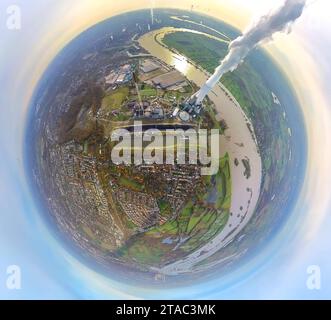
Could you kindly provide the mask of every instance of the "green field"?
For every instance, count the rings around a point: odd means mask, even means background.
[[[121,87],[112,92],[103,99],[102,104],[102,108],[107,112],[116,110],[120,108],[127,97],[128,97],[129,93],[129,88],[127,87]]]
[[[123,176],[121,176],[118,180],[118,184],[123,187],[139,192],[144,190],[144,185],[136,181]]]
[[[230,161],[228,154],[226,154],[226,156],[220,160],[220,169],[217,177],[218,181],[216,184],[218,187],[219,196],[218,198],[216,208],[221,209],[229,210],[231,206],[231,177],[229,161]]]
[[[209,39],[204,36],[192,33],[186,32],[176,32],[167,34],[162,41],[169,47],[175,49],[189,58],[194,61],[205,69],[209,71],[214,70],[219,63],[220,58],[225,56],[228,48],[226,43],[215,40]],[[214,56],[217,51],[219,59]]]
[[[145,88],[141,90],[140,89],[140,94],[143,100],[144,99],[149,98],[154,96],[154,98],[157,94],[157,90],[155,88],[151,88],[147,87]]]
[[[172,211],[172,209],[168,201],[166,200],[160,199],[158,202],[158,208],[159,206],[161,216],[165,217],[169,217],[171,215]]]

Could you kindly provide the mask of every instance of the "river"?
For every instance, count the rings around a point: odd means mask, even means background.
[[[260,192],[262,173],[262,164],[253,127],[236,100],[220,82],[209,95],[209,97],[215,105],[218,118],[226,121],[228,128],[221,137],[220,144],[220,149],[224,154],[227,152],[230,158],[230,166],[232,181],[232,199],[230,213],[230,217],[224,229],[211,241],[184,258],[183,258],[154,271],[167,275],[177,275],[177,274],[197,271],[196,264],[211,256],[219,250],[234,240],[234,239],[248,223],[254,213]],[[177,31],[198,33],[220,41],[225,41],[223,39],[189,29],[179,29],[171,27],[166,27],[161,29],[152,31],[139,38],[139,44],[153,56],[174,67],[181,72],[191,81],[200,87],[206,82],[210,75],[207,71],[196,65],[191,61],[177,52],[168,48],[163,44],[162,40],[166,34]],[[249,160],[251,174],[248,179],[244,176],[245,168],[242,160]],[[235,159],[238,159],[239,165],[235,165]]]

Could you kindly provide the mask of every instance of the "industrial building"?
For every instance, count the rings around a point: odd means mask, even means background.
[[[177,86],[183,84],[183,86],[186,82],[185,78],[180,72],[176,70],[173,70],[169,72],[156,77],[151,80],[154,85],[159,87],[163,89],[166,89],[173,86]]]
[[[147,73],[152,72],[159,69],[162,66],[156,62],[150,59],[148,60],[144,60],[141,64],[140,68],[143,73]]]
[[[108,85],[112,85],[116,84],[119,85],[123,84],[132,80],[132,65],[128,64],[125,64],[116,70],[112,71],[109,75],[105,77],[105,83]]]

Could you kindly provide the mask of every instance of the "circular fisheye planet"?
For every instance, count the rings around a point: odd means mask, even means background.
[[[201,103],[197,103],[195,94],[206,81],[228,51],[229,43],[239,35],[238,31],[223,22],[191,12],[158,9],[151,18],[149,11],[138,11],[117,16],[102,22],[84,32],[65,47],[50,65],[36,89],[31,107],[27,133],[27,170],[43,216],[49,228],[65,248],[90,267],[117,280],[138,284],[163,285],[177,285],[224,276],[246,264],[270,241],[286,222],[296,201],[302,182],[305,164],[305,129],[298,104],[286,79],[268,55],[257,49],[237,70],[226,74]]]

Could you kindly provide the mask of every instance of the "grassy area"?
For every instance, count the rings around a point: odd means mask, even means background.
[[[130,189],[134,191],[140,192],[144,190],[144,185],[143,185],[136,181],[123,176],[121,176],[118,181],[119,185],[126,188]]]
[[[219,193],[222,193],[222,200],[218,199],[217,205],[217,209],[222,209],[229,210],[231,206],[231,194],[232,190],[231,189],[232,185],[231,181],[230,162],[229,156],[227,153],[220,161],[220,169],[218,175],[219,182],[217,184],[219,189]]]
[[[111,120],[114,121],[127,121],[131,118],[131,114],[127,114],[119,113],[119,114],[113,117],[111,117]]]
[[[159,206],[161,216],[166,217],[170,216],[172,212],[172,209],[169,202],[163,199],[160,199],[158,202],[158,208]]]
[[[102,107],[106,112],[110,112],[116,110],[120,108],[127,97],[128,97],[129,93],[129,88],[127,87],[120,87],[105,97],[102,102]]]
[[[130,229],[132,230],[136,230],[137,228],[137,227],[131,220],[127,219],[124,221],[126,222],[126,226]]]
[[[198,248],[203,244],[209,241],[220,232],[225,226],[228,220],[229,216],[229,211],[223,211],[219,213],[211,212],[206,213],[199,221],[194,221],[196,222],[193,226],[192,230],[190,231],[192,235],[188,241],[181,247],[181,250],[188,253]]]
[[[207,203],[214,208],[218,210],[229,210],[231,205],[231,194],[232,190],[231,188],[232,184],[230,170],[230,159],[227,153],[223,158],[220,159],[219,169],[218,173],[214,176],[204,176],[203,178],[206,185],[209,186],[209,190],[205,195],[200,195],[199,199]]]
[[[157,95],[157,93],[156,89],[152,88],[146,88],[140,91],[140,93],[142,98],[144,99],[152,97]]]
[[[95,240],[95,235],[91,229],[86,225],[82,225],[81,227],[83,232],[87,235],[89,239]]]
[[[103,241],[97,238],[95,233],[92,231],[90,227],[86,225],[82,225],[81,228],[81,229],[85,234],[89,240],[90,241],[92,242],[104,251],[107,252],[114,250],[114,245],[113,245],[108,242]]]
[[[153,246],[152,243],[147,243],[142,239],[134,239],[131,244],[123,247],[117,252],[120,256],[125,257],[132,257],[136,261],[144,265],[147,264],[153,265],[154,264],[158,264],[162,259],[165,255],[166,251],[166,246]]]
[[[187,228],[187,232],[190,233],[197,224],[199,223],[200,219],[198,216],[192,216],[189,221]]]
[[[196,34],[185,32],[176,32],[174,33],[169,33],[164,37],[163,41],[168,47],[174,48],[188,57],[207,70],[213,70],[218,64],[219,60],[215,61],[215,52],[217,52],[220,57],[225,55],[229,46],[226,43],[217,41],[216,40],[206,41],[206,37]]]

